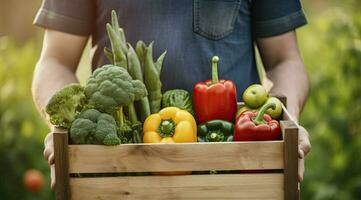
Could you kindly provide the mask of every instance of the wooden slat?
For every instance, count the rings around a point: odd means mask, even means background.
[[[238,142],[216,143],[189,143],[167,144],[143,144],[121,145],[109,147],[110,146],[88,145],[69,145],[69,173],[90,173],[113,172],[145,172],[188,171],[221,170],[273,169],[283,169],[284,164],[283,155],[283,141],[269,141],[267,142]]]
[[[284,146],[284,159],[285,170],[284,168],[285,198],[287,200],[295,200],[299,199],[298,180],[298,129],[295,123],[291,121],[282,121],[281,123],[284,128],[283,130]]]
[[[141,200],[152,199],[164,200],[175,199],[190,199],[195,200],[199,199],[209,200],[213,199],[217,200],[228,199],[246,200],[253,199],[269,199],[282,200],[284,195],[283,186],[283,174],[235,174],[233,175],[203,175],[181,176],[151,176],[129,177],[86,178],[71,178],[70,183],[72,196],[72,200],[92,200],[105,199],[110,200],[117,199],[137,199]]]
[[[69,182],[68,161],[68,135],[66,131],[66,130],[59,129],[55,129],[53,134],[54,152],[55,174],[56,182],[55,187],[56,199],[59,200],[68,200],[70,196],[69,189]]]

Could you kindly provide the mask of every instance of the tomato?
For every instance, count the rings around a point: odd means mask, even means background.
[[[41,191],[44,185],[44,179],[43,175],[39,170],[33,169],[28,169],[25,173],[23,177],[23,181],[24,185],[28,191],[33,192],[37,192]]]

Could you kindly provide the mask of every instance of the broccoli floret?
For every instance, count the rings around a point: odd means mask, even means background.
[[[118,139],[116,122],[112,116],[108,114],[99,112],[98,110],[92,109],[88,109],[81,112],[71,125],[70,132],[70,136],[72,143],[77,144],[95,144],[112,145],[116,145],[121,143],[119,137]]]
[[[101,113],[102,112],[97,111],[99,110],[93,109],[88,109],[86,110],[85,110],[79,114],[77,118],[88,119],[93,122],[96,122],[98,118]]]
[[[70,84],[54,94],[48,103],[46,107],[46,113],[48,113],[50,118],[50,122],[57,127],[68,128],[70,127],[72,122],[76,116],[82,108],[86,103],[86,97],[84,93],[84,88],[78,84]]]
[[[98,143],[101,143],[105,145],[116,145],[121,143],[119,137],[118,139],[117,130],[117,126],[116,122],[112,116],[107,114],[101,114],[98,119],[97,126],[97,127],[95,131],[94,137]]]
[[[138,80],[133,80],[125,68],[120,67],[111,65],[106,65],[102,67],[95,70],[88,80],[85,89],[85,93],[88,99],[90,104],[94,105],[97,109],[103,112],[112,113],[118,108],[122,106],[127,106],[134,101],[140,100],[143,97],[147,96],[147,91],[144,84]]]
[[[96,127],[96,123],[88,119],[82,118],[78,118],[72,123],[70,131],[71,137],[71,141],[75,144],[84,144],[88,143],[90,139],[93,135],[94,130]]]

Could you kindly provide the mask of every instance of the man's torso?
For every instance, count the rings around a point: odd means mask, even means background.
[[[179,88],[191,91],[196,82],[211,79],[211,65],[210,60],[213,55],[218,55],[220,59],[219,68],[219,78],[234,80],[240,94],[248,85],[259,81],[254,56],[254,50],[251,29],[251,9],[250,2],[245,0],[222,0],[218,1],[214,0],[151,0],[103,0],[97,1],[96,12],[96,22],[92,36],[95,49],[93,60],[93,68],[99,67],[109,62],[103,54],[103,46],[111,46],[106,34],[105,24],[110,21],[110,11],[114,9],[118,14],[120,26],[124,29],[128,41],[134,46],[139,39],[148,44],[154,40],[154,56],[155,60],[164,50],[168,51],[162,68],[161,77],[164,90]]]

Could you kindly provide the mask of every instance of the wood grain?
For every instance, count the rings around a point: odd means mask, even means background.
[[[72,200],[92,200],[105,199],[109,200],[118,199],[128,199],[141,200],[152,199],[163,200],[176,199],[209,200],[236,199],[240,200],[245,199],[269,199],[267,200],[275,199],[279,200],[283,199],[283,174],[236,174],[234,175],[199,175],[177,176],[157,176],[123,177],[93,178],[71,178],[70,183],[72,196]]]
[[[56,181],[55,190],[56,199],[59,200],[68,200],[70,197],[69,182],[68,161],[68,135],[66,131],[66,130],[59,129],[55,129],[53,134],[54,152],[55,174]]]
[[[295,123],[291,121],[282,121],[281,123],[284,129],[282,129],[283,133],[284,143],[284,165],[285,167],[284,172],[285,200],[299,200],[298,177],[298,129]]]
[[[180,171],[229,170],[266,169],[283,169],[283,141],[269,141],[267,142],[238,142],[216,143],[195,143],[161,144],[144,144],[120,145],[111,147],[107,146],[91,145],[69,145],[69,159],[70,163],[69,168],[69,173],[89,173],[112,172],[157,172]]]

